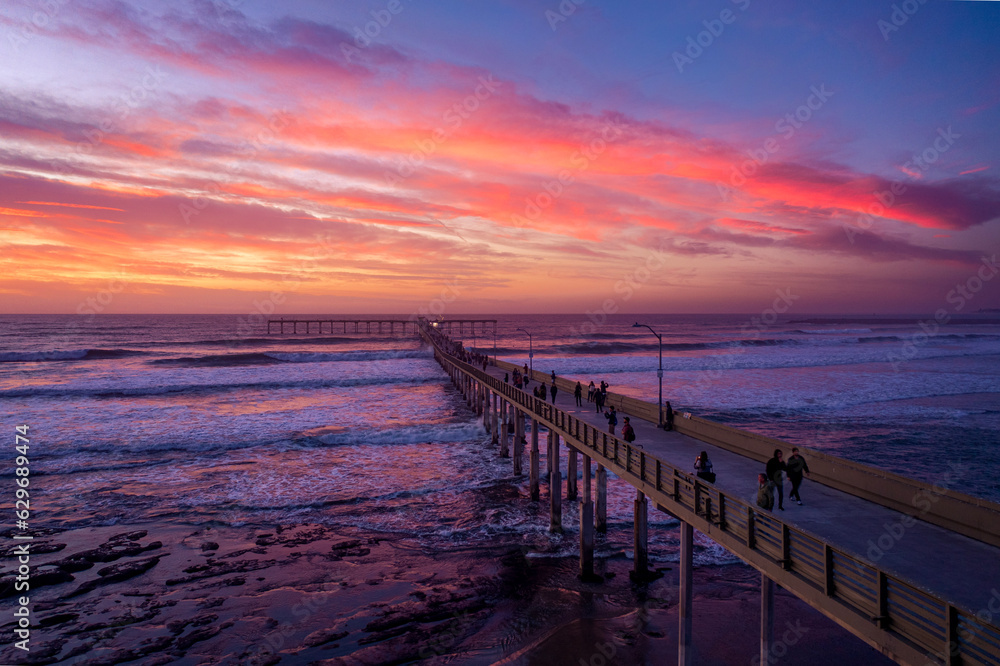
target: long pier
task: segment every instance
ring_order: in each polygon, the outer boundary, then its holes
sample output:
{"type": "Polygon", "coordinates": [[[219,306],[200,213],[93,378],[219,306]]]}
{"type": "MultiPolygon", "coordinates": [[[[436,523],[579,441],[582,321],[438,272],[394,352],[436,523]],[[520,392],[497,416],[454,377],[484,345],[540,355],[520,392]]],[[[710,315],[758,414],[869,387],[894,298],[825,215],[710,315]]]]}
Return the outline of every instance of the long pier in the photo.
{"type": "MultiPolygon", "coordinates": [[[[799,447],[808,458],[815,482],[806,486],[808,510],[798,509],[795,519],[756,507],[745,500],[756,490],[756,475],[774,448],[790,449],[789,444],[693,417],[677,419],[672,433],[659,429],[657,406],[620,396],[608,396],[633,419],[638,441],[630,444],[607,432],[603,417],[589,407],[570,406],[575,383],[559,378],[560,399],[554,404],[504,382],[501,376],[516,367],[504,362],[477,368],[459,358],[465,351],[424,320],[419,332],[434,348],[434,355],[489,431],[501,457],[512,457],[514,475],[522,475],[527,435],[526,420],[530,422],[529,477],[531,501],[540,501],[540,479],[549,479],[550,531],[562,532],[562,449],[566,449],[566,500],[579,502],[580,577],[594,579],[594,534],[607,525],[606,488],[608,470],[635,488],[633,579],[648,580],[648,502],[680,521],[679,665],[695,664],[696,647],[692,641],[693,581],[693,532],[695,528],[761,572],[761,632],[759,664],[773,663],[789,646],[774,641],[774,587],[778,584],[894,661],[915,666],[1000,665],[1000,506],[946,489],[948,483],[928,484],[799,447]],[[719,483],[709,483],[687,471],[697,451],[709,449],[719,483]],[[540,473],[540,428],[546,428],[548,471],[540,473]]],[[[532,379],[549,383],[550,377],[535,371],[532,379]]]]}
{"type": "MultiPolygon", "coordinates": [[[[418,326],[417,320],[399,319],[288,319],[280,318],[267,320],[267,334],[274,332],[284,334],[286,325],[291,326],[291,334],[298,334],[298,325],[304,325],[304,334],[310,334],[311,327],[315,325],[317,334],[323,334],[323,325],[327,325],[329,334],[334,334],[336,328],[342,333],[383,333],[383,325],[387,325],[389,334],[395,334],[396,325],[400,324],[401,332],[406,334],[408,324],[416,334],[418,326]],[[353,331],[347,330],[353,324],[353,331]]],[[[450,319],[431,323],[450,334],[454,332],[456,325],[460,334],[464,333],[467,324],[471,333],[475,334],[476,324],[480,325],[481,333],[496,334],[497,319],[450,319]]]]}

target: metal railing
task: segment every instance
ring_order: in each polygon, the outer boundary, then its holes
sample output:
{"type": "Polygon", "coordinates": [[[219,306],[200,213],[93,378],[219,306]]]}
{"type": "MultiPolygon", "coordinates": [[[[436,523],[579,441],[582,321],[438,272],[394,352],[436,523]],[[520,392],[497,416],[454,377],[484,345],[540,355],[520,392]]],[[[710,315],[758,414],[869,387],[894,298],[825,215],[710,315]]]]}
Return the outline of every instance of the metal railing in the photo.
{"type": "Polygon", "coordinates": [[[918,664],[1000,665],[1000,629],[984,609],[977,613],[951,603],[836,546],[742,500],[634,446],[447,353],[422,329],[425,338],[433,344],[437,360],[481,383],[532,415],[536,420],[562,436],[568,445],[596,460],[651,498],[757,568],[764,570],[781,585],[828,615],[832,612],[849,630],[898,660],[918,664]],[[836,604],[812,603],[822,596],[836,604]]]}

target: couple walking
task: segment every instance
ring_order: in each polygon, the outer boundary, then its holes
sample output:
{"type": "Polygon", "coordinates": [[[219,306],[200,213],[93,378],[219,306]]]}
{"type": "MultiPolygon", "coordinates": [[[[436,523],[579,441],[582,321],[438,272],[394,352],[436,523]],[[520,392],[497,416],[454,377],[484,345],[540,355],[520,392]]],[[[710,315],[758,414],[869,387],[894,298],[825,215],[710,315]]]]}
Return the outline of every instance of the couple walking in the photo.
{"type": "Polygon", "coordinates": [[[773,511],[774,503],[774,492],[776,489],[778,509],[783,511],[783,474],[787,476],[792,485],[789,495],[789,500],[795,500],[797,504],[802,505],[799,489],[803,480],[803,475],[809,476],[809,468],[804,458],[800,455],[797,447],[792,447],[792,454],[787,461],[783,460],[783,452],[779,449],[775,449],[773,457],[769,459],[766,465],[765,473],[759,475],[758,480],[759,485],[757,502],[758,506],[773,511]]]}

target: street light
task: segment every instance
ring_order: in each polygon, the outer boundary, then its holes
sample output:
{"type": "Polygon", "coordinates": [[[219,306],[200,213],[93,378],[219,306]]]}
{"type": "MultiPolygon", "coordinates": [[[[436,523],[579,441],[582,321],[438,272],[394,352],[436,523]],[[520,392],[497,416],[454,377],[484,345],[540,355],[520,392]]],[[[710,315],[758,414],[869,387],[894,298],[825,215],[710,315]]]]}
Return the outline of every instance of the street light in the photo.
{"type": "Polygon", "coordinates": [[[525,332],[529,338],[529,370],[530,378],[533,379],[533,356],[532,337],[531,333],[526,330],[522,328],[518,328],[517,331],[525,332]]]}
{"type": "Polygon", "coordinates": [[[657,374],[659,381],[659,427],[663,427],[663,407],[662,384],[663,373],[662,360],[662,336],[654,331],[650,326],[636,322],[632,327],[645,327],[651,331],[658,339],[659,343],[659,366],[657,374]]]}

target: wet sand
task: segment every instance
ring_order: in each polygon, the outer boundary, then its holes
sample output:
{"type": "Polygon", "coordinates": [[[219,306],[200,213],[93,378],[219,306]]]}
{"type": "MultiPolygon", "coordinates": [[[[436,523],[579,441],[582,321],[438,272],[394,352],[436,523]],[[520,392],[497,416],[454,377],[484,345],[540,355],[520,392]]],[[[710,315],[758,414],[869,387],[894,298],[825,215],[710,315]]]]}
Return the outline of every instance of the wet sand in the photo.
{"type": "MultiPolygon", "coordinates": [[[[32,544],[32,634],[29,654],[12,648],[14,622],[0,625],[1,664],[213,664],[261,666],[275,664],[366,665],[416,662],[486,664],[675,664],[677,638],[676,571],[666,569],[662,578],[643,587],[629,582],[630,561],[623,554],[597,563],[604,582],[586,585],[576,578],[576,560],[501,547],[431,552],[397,535],[379,535],[310,524],[285,527],[191,527],[147,524],[38,533],[32,544]]],[[[702,567],[695,572],[694,637],[698,664],[750,664],[757,653],[760,576],[745,565],[702,567]]],[[[776,641],[788,636],[779,661],[783,664],[892,663],[785,592],[776,594],[776,641]]],[[[12,573],[8,556],[0,583],[3,605],[13,605],[12,573]]]]}

